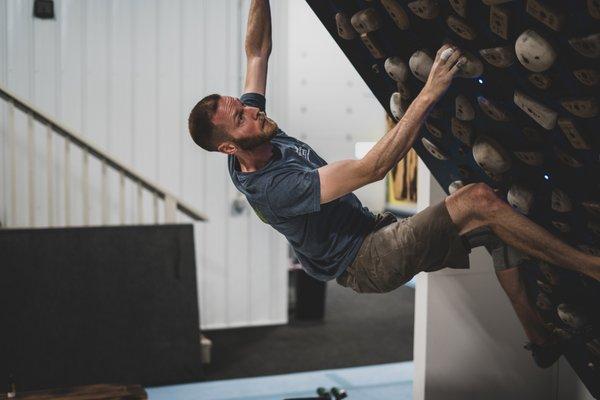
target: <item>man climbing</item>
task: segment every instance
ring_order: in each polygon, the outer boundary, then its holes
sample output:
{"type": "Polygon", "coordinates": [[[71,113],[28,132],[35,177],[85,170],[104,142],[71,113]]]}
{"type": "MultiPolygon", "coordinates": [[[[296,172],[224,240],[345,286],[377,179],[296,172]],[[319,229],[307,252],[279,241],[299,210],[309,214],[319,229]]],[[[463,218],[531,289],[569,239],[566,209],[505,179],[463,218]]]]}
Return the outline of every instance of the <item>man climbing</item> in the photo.
{"type": "MultiPolygon", "coordinates": [[[[244,93],[240,98],[213,94],[202,99],[193,109],[189,118],[189,131],[196,144],[208,151],[217,151],[227,155],[230,175],[235,186],[244,195],[259,217],[286,237],[307,273],[321,281],[336,279],[338,283],[359,292],[386,292],[401,286],[419,272],[430,272],[445,268],[468,268],[470,247],[485,244],[492,253],[505,254],[506,245],[532,257],[600,279],[600,259],[574,249],[514,210],[499,198],[490,187],[481,183],[467,185],[437,204],[409,218],[398,220],[390,213],[375,215],[365,208],[352,191],[382,179],[407,153],[419,135],[420,128],[434,105],[441,99],[465,60],[459,49],[445,45],[438,51],[426,84],[396,126],[384,135],[363,158],[338,161],[328,164],[308,145],[284,133],[265,113],[265,97],[268,63],[271,50],[271,22],[269,0],[252,0],[245,43],[247,70],[244,93]]],[[[522,299],[523,289],[516,282],[515,273],[506,272],[497,274],[511,300],[522,299]]],[[[526,326],[530,339],[541,348],[551,349],[550,343],[540,331],[526,326]]],[[[513,270],[519,262],[496,257],[501,269],[513,270]]],[[[518,315],[535,325],[535,310],[517,310],[518,315]]],[[[544,365],[561,355],[554,350],[543,353],[544,365]]],[[[521,303],[513,301],[515,308],[521,303]]]]}

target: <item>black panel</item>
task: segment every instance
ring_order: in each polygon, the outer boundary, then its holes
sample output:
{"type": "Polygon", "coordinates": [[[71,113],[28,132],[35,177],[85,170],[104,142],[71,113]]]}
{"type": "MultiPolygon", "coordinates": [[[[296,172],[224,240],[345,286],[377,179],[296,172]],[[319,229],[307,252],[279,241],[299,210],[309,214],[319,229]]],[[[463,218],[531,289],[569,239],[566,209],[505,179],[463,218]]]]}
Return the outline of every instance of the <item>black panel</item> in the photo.
{"type": "MultiPolygon", "coordinates": [[[[512,1],[499,6],[509,13],[511,28],[506,40],[490,30],[490,8],[480,0],[469,0],[465,20],[477,33],[476,39],[466,40],[454,33],[446,23],[446,17],[456,14],[448,0],[439,0],[440,13],[436,18],[428,20],[418,17],[408,8],[409,0],[396,0],[409,17],[410,29],[400,30],[383,6],[381,0],[306,0],[390,116],[390,96],[399,89],[386,72],[383,65],[387,57],[398,56],[407,64],[410,57],[416,50],[426,49],[433,55],[444,42],[449,41],[480,58],[484,65],[484,72],[480,78],[472,79],[457,78],[438,106],[439,115],[428,119],[443,131],[442,137],[434,137],[424,126],[420,134],[439,147],[449,158],[444,161],[433,157],[418,139],[413,146],[442,187],[447,189],[452,181],[484,182],[497,189],[503,198],[513,183],[525,183],[534,192],[534,202],[528,217],[568,243],[590,254],[600,255],[600,119],[597,115],[585,118],[574,115],[561,105],[561,100],[571,98],[590,98],[600,105],[598,84],[587,86],[574,77],[573,70],[584,68],[599,71],[600,59],[582,55],[569,44],[569,39],[599,33],[600,25],[596,2],[583,0],[571,1],[539,1],[564,16],[562,29],[556,31],[527,14],[525,1],[512,1]],[[509,68],[496,68],[480,57],[479,49],[506,46],[514,50],[517,37],[527,29],[533,29],[550,43],[558,55],[556,62],[544,73],[553,83],[545,90],[535,87],[527,77],[531,73],[516,60],[509,68]],[[454,99],[459,94],[466,95],[475,109],[475,119],[470,122],[475,137],[483,133],[494,138],[510,153],[512,168],[500,176],[491,176],[483,171],[474,160],[471,147],[462,143],[451,133],[451,119],[454,115],[454,99]],[[562,117],[570,119],[588,144],[588,148],[575,147],[567,138],[559,126],[547,131],[515,105],[512,97],[516,89],[541,102],[562,117]],[[369,7],[375,10],[381,22],[380,28],[371,33],[373,40],[379,42],[385,57],[376,59],[357,35],[349,41],[338,36],[335,15],[340,12],[350,16],[369,7]],[[487,116],[477,104],[476,99],[481,96],[492,99],[510,115],[510,122],[498,122],[487,116]],[[551,195],[554,189],[560,189],[570,197],[573,210],[563,213],[552,210],[551,195]],[[526,164],[514,155],[519,151],[536,151],[542,154],[543,162],[536,166],[526,164]],[[570,167],[558,157],[557,148],[576,159],[580,165],[570,167]],[[562,230],[554,223],[563,223],[562,230]]],[[[564,344],[566,357],[591,392],[598,397],[600,390],[600,283],[584,276],[561,269],[549,268],[556,279],[541,271],[539,262],[531,261],[525,270],[529,296],[534,302],[542,292],[549,298],[551,306],[539,310],[548,326],[564,344]],[[576,323],[559,318],[558,309],[561,305],[575,311],[581,319],[576,323]]],[[[414,97],[424,85],[409,72],[406,84],[414,97]]]]}
{"type": "Polygon", "coordinates": [[[200,334],[196,282],[193,230],[191,225],[54,229],[0,230],[0,279],[2,283],[0,381],[5,382],[10,372],[14,374],[18,390],[71,386],[96,383],[138,383],[144,385],[170,384],[198,380],[201,376],[200,334]]]}

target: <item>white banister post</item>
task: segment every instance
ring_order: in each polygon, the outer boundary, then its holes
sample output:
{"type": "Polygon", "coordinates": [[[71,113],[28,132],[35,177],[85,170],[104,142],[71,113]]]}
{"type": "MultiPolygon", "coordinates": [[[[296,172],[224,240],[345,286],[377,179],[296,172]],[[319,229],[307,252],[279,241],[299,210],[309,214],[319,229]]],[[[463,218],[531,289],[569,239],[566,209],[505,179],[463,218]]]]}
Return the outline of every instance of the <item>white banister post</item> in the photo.
{"type": "Polygon", "coordinates": [[[159,223],[159,209],[158,211],[159,200],[158,196],[156,192],[153,192],[153,211],[154,223],[157,224],[159,223]]]}
{"type": "Polygon", "coordinates": [[[90,213],[89,190],[89,155],[88,151],[84,149],[83,152],[83,164],[82,189],[83,211],[83,225],[88,227],[90,220],[90,213]]]}
{"type": "Polygon", "coordinates": [[[101,191],[101,217],[103,225],[107,225],[109,220],[107,200],[108,198],[107,173],[107,165],[106,160],[102,160],[102,168],[101,172],[102,176],[101,191]]]}
{"type": "Polygon", "coordinates": [[[125,224],[125,176],[123,171],[120,172],[119,183],[119,221],[121,225],[125,224]]]}
{"type": "Polygon", "coordinates": [[[52,227],[54,224],[54,215],[53,186],[53,133],[50,125],[46,125],[47,141],[47,200],[48,226],[52,227]]]}
{"type": "Polygon", "coordinates": [[[138,224],[143,224],[143,188],[141,182],[138,182],[137,187],[137,216],[138,224]]]}
{"type": "Polygon", "coordinates": [[[64,164],[65,165],[64,174],[65,174],[64,178],[65,204],[65,226],[70,226],[70,211],[71,213],[70,206],[70,140],[67,138],[65,138],[64,164]]]}
{"type": "Polygon", "coordinates": [[[35,155],[35,150],[34,125],[33,115],[30,112],[27,116],[28,142],[28,190],[29,216],[29,226],[34,228],[35,224],[35,155]]]}
{"type": "Polygon", "coordinates": [[[165,223],[176,223],[177,203],[176,199],[170,195],[169,194],[165,194],[165,223]]]}
{"type": "Polygon", "coordinates": [[[10,221],[11,225],[16,226],[17,224],[17,205],[16,164],[16,138],[14,122],[15,114],[14,102],[9,101],[8,114],[8,132],[10,143],[10,150],[11,188],[11,214],[10,221]]]}

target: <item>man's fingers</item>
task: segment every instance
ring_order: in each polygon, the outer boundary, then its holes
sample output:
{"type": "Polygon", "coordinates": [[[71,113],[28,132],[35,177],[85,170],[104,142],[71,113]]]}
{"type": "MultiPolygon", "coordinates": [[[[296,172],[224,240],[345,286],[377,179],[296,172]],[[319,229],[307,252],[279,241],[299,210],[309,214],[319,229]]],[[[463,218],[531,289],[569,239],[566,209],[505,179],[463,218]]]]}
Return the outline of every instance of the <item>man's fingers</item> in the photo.
{"type": "Polygon", "coordinates": [[[445,44],[438,50],[437,55],[437,57],[441,57],[442,53],[446,50],[452,47],[451,46],[450,44],[445,44]]]}
{"type": "Polygon", "coordinates": [[[465,57],[461,57],[451,69],[450,72],[453,75],[451,76],[455,76],[463,65],[467,62],[467,59],[465,57]]]}
{"type": "Polygon", "coordinates": [[[440,55],[440,60],[445,62],[446,61],[455,53],[455,50],[452,48],[446,48],[440,55]]]}
{"type": "Polygon", "coordinates": [[[447,60],[446,65],[447,65],[449,69],[453,66],[455,65],[455,64],[461,56],[462,54],[460,50],[458,49],[456,49],[450,54],[447,60]]]}

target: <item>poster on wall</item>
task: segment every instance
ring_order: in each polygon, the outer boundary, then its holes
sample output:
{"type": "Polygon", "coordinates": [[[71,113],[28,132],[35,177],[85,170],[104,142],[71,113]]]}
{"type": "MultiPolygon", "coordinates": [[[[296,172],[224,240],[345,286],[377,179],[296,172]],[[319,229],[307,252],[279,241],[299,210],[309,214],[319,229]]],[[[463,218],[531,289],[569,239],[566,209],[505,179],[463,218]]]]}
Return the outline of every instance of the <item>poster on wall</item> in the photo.
{"type": "MultiPolygon", "coordinates": [[[[390,208],[398,207],[410,209],[411,208],[416,208],[417,196],[417,175],[418,155],[412,148],[401,161],[388,174],[386,178],[386,203],[390,208]]],[[[395,126],[395,123],[388,115],[387,122],[388,131],[395,126]]]]}

